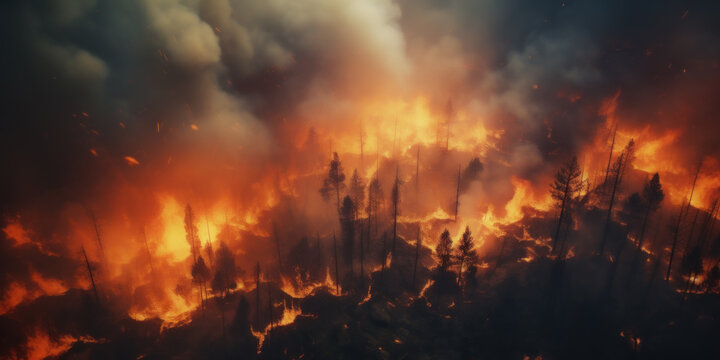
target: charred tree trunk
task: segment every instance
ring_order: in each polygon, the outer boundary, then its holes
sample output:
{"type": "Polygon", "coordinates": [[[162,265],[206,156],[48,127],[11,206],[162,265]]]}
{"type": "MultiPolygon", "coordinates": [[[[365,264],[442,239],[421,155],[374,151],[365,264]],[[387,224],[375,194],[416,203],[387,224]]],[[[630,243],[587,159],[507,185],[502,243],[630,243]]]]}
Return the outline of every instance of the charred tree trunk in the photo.
{"type": "Polygon", "coordinates": [[[283,268],[281,252],[281,248],[280,239],[275,225],[273,222],[273,230],[276,246],[277,253],[278,269],[280,275],[282,276],[283,274],[283,268]]]}
{"type": "MultiPolygon", "coordinates": [[[[692,247],[693,243],[694,234],[698,216],[700,212],[700,208],[697,208],[691,224],[690,232],[689,232],[685,248],[683,251],[682,256],[680,262],[681,264],[684,263],[687,256],[692,247]]],[[[688,212],[689,214],[689,209],[688,212]]]]}
{"type": "Polygon", "coordinates": [[[673,240],[671,248],[670,256],[668,264],[667,273],[666,271],[665,282],[669,281],[670,276],[676,247],[680,225],[682,217],[682,208],[681,211],[679,215],[678,216],[678,220],[675,227],[673,240]]]}
{"type": "Polygon", "coordinates": [[[606,185],[608,180],[612,160],[612,156],[614,151],[615,137],[616,139],[617,125],[613,131],[613,135],[612,139],[610,152],[606,169],[605,176],[603,184],[603,189],[606,185]]]}
{"type": "Polygon", "coordinates": [[[416,191],[419,190],[419,171],[420,151],[420,146],[418,143],[417,147],[416,164],[416,172],[415,185],[416,191]]]}
{"type": "Polygon", "coordinates": [[[213,265],[213,250],[211,240],[211,235],[209,227],[209,221],[206,213],[206,231],[207,229],[208,239],[207,244],[209,251],[208,258],[211,268],[213,265]]]}
{"type": "Polygon", "coordinates": [[[361,174],[365,173],[364,172],[364,136],[362,127],[361,125],[360,134],[360,154],[361,170],[361,174]]]}
{"type": "Polygon", "coordinates": [[[419,223],[418,225],[418,233],[416,245],[415,259],[414,264],[413,274],[412,285],[413,289],[417,289],[416,283],[417,271],[419,258],[419,254],[421,245],[421,228],[419,223]]]}
{"type": "Polygon", "coordinates": [[[555,232],[553,238],[551,253],[555,253],[555,251],[559,237],[565,213],[567,199],[565,198],[564,197],[561,203],[561,208],[555,232]]]}
{"type": "Polygon", "coordinates": [[[386,241],[386,232],[383,232],[382,241],[382,248],[381,267],[381,274],[384,274],[387,256],[386,241]]]}
{"type": "Polygon", "coordinates": [[[454,222],[456,222],[457,221],[459,206],[460,183],[461,181],[461,168],[459,165],[458,168],[457,183],[456,192],[455,211],[454,218],[454,222]]]}
{"type": "Polygon", "coordinates": [[[94,294],[97,302],[100,303],[100,300],[98,292],[90,264],[85,250],[83,245],[81,248],[85,261],[89,275],[91,282],[94,294]]]}
{"type": "Polygon", "coordinates": [[[360,235],[360,283],[361,289],[365,290],[365,282],[364,261],[364,233],[365,227],[361,224],[359,229],[360,235]]]}
{"type": "Polygon", "coordinates": [[[612,210],[614,205],[615,197],[619,183],[619,181],[621,174],[621,169],[623,165],[623,154],[619,159],[617,172],[615,173],[615,177],[612,190],[606,219],[599,251],[599,255],[603,255],[606,244],[609,230],[612,220],[612,210]]]}
{"type": "Polygon", "coordinates": [[[393,229],[392,254],[395,258],[396,256],[397,229],[398,204],[399,200],[399,186],[398,169],[396,166],[396,174],[395,183],[392,196],[393,196],[393,229]]]}
{"type": "Polygon", "coordinates": [[[553,238],[551,251],[554,255],[556,248],[565,214],[570,191],[571,179],[569,176],[567,180],[564,187],[564,194],[561,202],[559,218],[553,238]]]}
{"type": "Polygon", "coordinates": [[[93,223],[94,231],[95,231],[97,244],[101,254],[104,258],[104,248],[101,237],[97,220],[93,212],[90,212],[90,216],[93,223]]]}
{"type": "Polygon", "coordinates": [[[256,266],[256,324],[258,331],[261,329],[260,314],[260,308],[261,310],[260,303],[260,268],[259,261],[256,266]]]}
{"type": "Polygon", "coordinates": [[[336,294],[339,295],[339,281],[340,283],[339,276],[338,258],[337,247],[337,243],[335,234],[333,232],[333,245],[334,249],[335,267],[336,288],[336,294]]]}
{"type": "Polygon", "coordinates": [[[272,330],[274,326],[273,317],[273,309],[272,294],[272,290],[269,286],[268,289],[268,317],[270,324],[270,329],[272,330]]]}
{"type": "Polygon", "coordinates": [[[650,217],[651,207],[652,206],[648,206],[645,213],[642,224],[641,229],[638,240],[638,251],[642,251],[642,247],[644,240],[646,230],[649,217],[650,217]]]}
{"type": "Polygon", "coordinates": [[[675,228],[671,250],[670,257],[668,264],[665,281],[669,281],[671,273],[674,256],[679,236],[680,229],[685,213],[689,212],[689,207],[690,209],[692,199],[694,195],[694,191],[699,174],[700,170],[700,165],[696,172],[688,201],[686,206],[681,206],[680,212],[678,217],[678,221],[675,228]]]}
{"type": "Polygon", "coordinates": [[[144,227],[142,232],[145,248],[147,253],[149,266],[153,277],[155,276],[155,272],[153,264],[151,251],[150,251],[147,239],[146,233],[144,227]]]}

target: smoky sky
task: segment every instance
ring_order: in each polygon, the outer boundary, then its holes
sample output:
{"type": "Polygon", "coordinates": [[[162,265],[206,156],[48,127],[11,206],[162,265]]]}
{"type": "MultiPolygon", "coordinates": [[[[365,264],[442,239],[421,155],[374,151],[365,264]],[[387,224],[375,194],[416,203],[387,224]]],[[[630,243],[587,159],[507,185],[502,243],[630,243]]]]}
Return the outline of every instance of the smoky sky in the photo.
{"type": "Polygon", "coordinates": [[[82,201],[109,183],[141,183],[154,176],[172,159],[221,159],[248,169],[243,175],[257,178],[262,163],[274,162],[290,149],[283,127],[293,123],[338,129],[353,118],[359,99],[410,95],[420,92],[439,105],[452,98],[456,106],[483,117],[489,127],[505,131],[499,146],[507,154],[523,154],[543,160],[518,169],[529,177],[566,157],[591,140],[604,119],[597,112],[603,100],[620,91],[618,111],[625,127],[639,129],[649,126],[655,131],[679,127],[685,129],[676,144],[678,152],[690,159],[706,156],[719,157],[716,141],[718,112],[714,98],[718,91],[719,30],[714,18],[720,5],[711,1],[408,1],[166,0],[150,1],[55,0],[51,1],[6,1],[2,6],[3,81],[2,134],[2,201],[6,215],[28,206],[47,210],[65,201],[82,201]],[[123,156],[137,158],[141,166],[128,167],[123,156]],[[201,136],[194,136],[192,125],[199,127],[201,136]]]}

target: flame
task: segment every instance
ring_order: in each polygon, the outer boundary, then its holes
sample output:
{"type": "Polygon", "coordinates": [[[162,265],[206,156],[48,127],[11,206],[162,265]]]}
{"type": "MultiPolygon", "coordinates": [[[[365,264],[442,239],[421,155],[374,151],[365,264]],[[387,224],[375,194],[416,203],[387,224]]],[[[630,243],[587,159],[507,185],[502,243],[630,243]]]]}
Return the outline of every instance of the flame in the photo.
{"type": "Polygon", "coordinates": [[[283,275],[281,278],[282,285],[281,287],[284,292],[295,298],[304,298],[314,293],[316,289],[320,288],[335,289],[335,284],[330,275],[329,266],[326,270],[326,276],[323,282],[317,282],[307,283],[302,280],[300,274],[295,274],[294,282],[283,275]]]}
{"type": "Polygon", "coordinates": [[[63,282],[57,279],[46,278],[31,268],[31,277],[32,283],[27,285],[16,282],[11,283],[8,290],[0,300],[0,315],[10,312],[16,307],[22,303],[31,301],[43,296],[51,296],[64,294],[68,289],[63,282]]]}
{"type": "Polygon", "coordinates": [[[257,331],[253,329],[251,331],[258,340],[258,354],[259,354],[263,344],[264,340],[268,333],[272,328],[277,327],[286,326],[293,323],[298,316],[302,314],[301,309],[292,307],[288,308],[285,302],[283,302],[283,315],[279,322],[275,323],[269,324],[261,331],[257,331]]]}
{"type": "MultiPolygon", "coordinates": [[[[90,343],[101,343],[106,341],[103,339],[97,340],[90,336],[81,336],[77,338],[70,335],[63,335],[55,339],[50,337],[47,333],[40,329],[36,329],[34,333],[27,338],[26,347],[26,353],[22,358],[30,360],[38,360],[57,357],[65,353],[77,342],[90,343]]],[[[15,354],[10,358],[15,359],[21,359],[15,354]]]]}
{"type": "MultiPolygon", "coordinates": [[[[446,104],[431,104],[429,98],[423,95],[419,95],[408,99],[382,99],[365,103],[357,117],[359,119],[370,119],[365,125],[365,130],[370,136],[366,145],[370,150],[379,146],[378,142],[385,144],[394,144],[395,155],[391,149],[386,149],[381,155],[388,157],[392,157],[396,155],[404,155],[415,145],[431,146],[437,144],[444,146],[447,140],[449,149],[485,154],[488,148],[492,148],[503,131],[492,131],[485,127],[483,119],[471,116],[463,110],[455,111],[449,119],[446,110],[446,104]]],[[[337,132],[332,135],[337,139],[338,146],[337,151],[344,153],[357,153],[357,148],[346,146],[356,143],[355,138],[351,138],[351,134],[338,136],[337,132]]]]}
{"type": "Polygon", "coordinates": [[[425,284],[421,290],[419,294],[420,297],[425,297],[425,294],[428,289],[434,284],[434,280],[428,280],[425,284]]]}

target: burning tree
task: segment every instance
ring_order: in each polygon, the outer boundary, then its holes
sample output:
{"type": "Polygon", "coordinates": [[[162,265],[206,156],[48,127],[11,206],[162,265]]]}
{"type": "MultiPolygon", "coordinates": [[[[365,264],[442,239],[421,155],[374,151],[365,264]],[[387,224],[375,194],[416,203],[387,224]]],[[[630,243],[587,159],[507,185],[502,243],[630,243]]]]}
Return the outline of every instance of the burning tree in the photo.
{"type": "Polygon", "coordinates": [[[201,303],[204,307],[204,303],[207,297],[206,288],[206,284],[211,278],[211,271],[207,266],[202,256],[199,256],[197,260],[193,265],[191,269],[191,273],[192,277],[194,283],[200,287],[201,291],[201,303]],[[204,295],[205,299],[202,299],[204,295]]]}
{"type": "Polygon", "coordinates": [[[352,174],[350,182],[349,195],[353,201],[354,209],[354,217],[356,220],[359,218],[361,209],[363,208],[365,201],[365,186],[366,188],[365,180],[361,177],[356,168],[352,174]]]}
{"type": "Polygon", "coordinates": [[[353,272],[354,243],[355,231],[355,221],[354,217],[355,211],[355,206],[350,196],[348,195],[343,199],[342,206],[340,210],[340,221],[342,230],[343,242],[343,259],[345,264],[346,270],[351,273],[353,272]]]}
{"type": "Polygon", "coordinates": [[[197,259],[199,248],[199,240],[198,229],[195,223],[195,218],[193,210],[189,204],[187,204],[185,210],[185,214],[184,223],[186,234],[186,240],[190,245],[194,263],[197,259]]]}
{"type": "Polygon", "coordinates": [[[551,186],[551,195],[556,201],[560,211],[555,232],[553,237],[552,248],[552,252],[555,252],[562,225],[567,215],[569,206],[575,195],[582,188],[582,179],[580,179],[580,169],[577,161],[577,157],[573,156],[573,158],[564,166],[559,169],[551,186]]]}
{"type": "Polygon", "coordinates": [[[655,173],[651,179],[645,184],[643,191],[641,195],[641,199],[645,208],[645,215],[644,215],[640,233],[638,239],[638,249],[641,251],[647,226],[648,220],[651,214],[658,210],[665,196],[660,181],[659,174],[655,173]]]}
{"type": "Polygon", "coordinates": [[[466,168],[462,172],[460,183],[460,191],[462,192],[467,190],[472,182],[478,179],[480,175],[484,168],[483,164],[478,157],[474,157],[468,164],[466,168]]]}
{"type": "Polygon", "coordinates": [[[436,248],[436,254],[438,261],[438,270],[441,272],[445,272],[449,269],[452,264],[452,240],[449,232],[446,228],[441,235],[440,240],[436,248]]]}
{"type": "Polygon", "coordinates": [[[612,211],[614,206],[617,193],[628,164],[631,163],[634,158],[635,146],[634,140],[632,138],[626,146],[620,156],[612,166],[611,173],[614,177],[612,181],[612,187],[607,212],[605,225],[603,229],[600,245],[599,254],[602,255],[604,251],[607,240],[612,218],[612,211]]]}
{"type": "Polygon", "coordinates": [[[466,226],[466,228],[461,238],[460,243],[457,249],[455,257],[458,263],[458,282],[462,287],[462,278],[465,271],[464,265],[469,268],[477,264],[478,260],[477,252],[475,249],[474,239],[470,231],[469,227],[466,226]]]}
{"type": "MultiPolygon", "coordinates": [[[[368,197],[367,202],[366,211],[368,218],[368,228],[372,230],[372,225],[376,225],[375,226],[373,234],[375,237],[377,234],[377,226],[378,218],[377,216],[384,197],[383,191],[377,175],[371,180],[368,186],[368,197]]],[[[371,234],[368,234],[368,242],[371,234]]]]}
{"type": "Polygon", "coordinates": [[[211,284],[212,290],[223,297],[227,295],[229,291],[237,287],[236,280],[238,273],[233,255],[227,246],[224,242],[220,242],[220,246],[216,252],[215,273],[211,284]]]}
{"type": "Polygon", "coordinates": [[[392,251],[391,249],[392,256],[396,256],[397,231],[397,218],[398,216],[400,196],[399,191],[400,182],[399,177],[398,170],[396,167],[396,175],[392,190],[391,198],[393,209],[393,230],[392,251]]]}
{"type": "Polygon", "coordinates": [[[328,176],[324,180],[320,192],[324,199],[329,200],[334,194],[336,199],[336,205],[338,213],[340,213],[340,193],[344,190],[346,186],[344,182],[346,177],[337,152],[335,152],[332,159],[329,164],[328,176]]]}

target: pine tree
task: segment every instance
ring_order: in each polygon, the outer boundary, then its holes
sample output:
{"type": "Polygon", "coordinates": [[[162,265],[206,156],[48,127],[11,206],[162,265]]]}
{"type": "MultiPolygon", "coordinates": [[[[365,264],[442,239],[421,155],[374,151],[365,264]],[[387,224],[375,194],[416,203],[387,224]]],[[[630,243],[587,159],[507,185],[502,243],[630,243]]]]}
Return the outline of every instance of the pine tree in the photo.
{"type": "Polygon", "coordinates": [[[458,282],[462,285],[462,277],[465,271],[465,267],[470,268],[471,266],[476,265],[478,261],[478,257],[477,252],[475,249],[474,239],[468,227],[467,226],[461,238],[457,251],[456,260],[459,266],[458,282]]]}
{"type": "Polygon", "coordinates": [[[215,274],[212,280],[211,285],[214,292],[224,298],[228,294],[230,290],[235,289],[237,285],[236,280],[238,272],[233,255],[227,246],[224,242],[220,242],[220,245],[216,251],[215,274]]]}
{"type": "Polygon", "coordinates": [[[349,196],[350,196],[353,202],[354,208],[354,217],[356,221],[359,218],[361,209],[363,209],[365,202],[365,188],[366,186],[365,181],[358,173],[357,168],[353,172],[350,182],[349,196]]]}
{"type": "Polygon", "coordinates": [[[441,235],[440,241],[436,247],[436,255],[438,259],[438,270],[442,272],[447,271],[452,264],[452,240],[449,232],[446,228],[441,235]]]}
{"type": "Polygon", "coordinates": [[[353,271],[353,264],[355,229],[354,211],[355,207],[350,196],[346,196],[343,200],[340,212],[340,218],[343,240],[343,258],[346,270],[352,273],[353,271]]]}
{"type": "Polygon", "coordinates": [[[484,168],[483,164],[477,156],[468,163],[467,167],[463,170],[460,183],[460,191],[462,192],[467,190],[472,182],[478,180],[480,175],[484,168]]]}
{"type": "Polygon", "coordinates": [[[640,234],[638,238],[638,249],[641,251],[647,226],[648,220],[651,214],[658,210],[660,205],[664,198],[664,194],[658,173],[655,173],[651,179],[646,183],[641,196],[646,211],[644,216],[640,234]]]}
{"type": "MultiPolygon", "coordinates": [[[[374,225],[374,231],[372,234],[373,236],[377,236],[377,231],[378,213],[381,205],[383,201],[384,196],[382,187],[376,175],[371,181],[368,186],[368,197],[367,202],[366,211],[368,218],[368,228],[373,230],[372,225],[374,225]]],[[[369,232],[368,240],[369,241],[370,236],[369,232]]]]}
{"type": "Polygon", "coordinates": [[[344,170],[340,161],[338,154],[335,152],[332,159],[329,164],[328,176],[324,179],[323,184],[320,190],[321,195],[328,201],[333,195],[336,199],[336,205],[338,213],[340,212],[340,193],[344,190],[346,186],[344,182],[345,178],[344,170]]]}
{"type": "Polygon", "coordinates": [[[622,179],[629,163],[630,165],[634,158],[635,144],[632,138],[628,143],[612,168],[612,173],[614,176],[606,218],[605,226],[604,226],[600,245],[599,254],[602,255],[604,251],[612,219],[612,213],[616,198],[617,192],[621,184],[622,179]]]}
{"type": "Polygon", "coordinates": [[[560,233],[561,228],[567,214],[570,202],[572,201],[577,191],[579,191],[582,185],[582,179],[579,178],[580,174],[580,170],[576,157],[573,157],[566,165],[559,169],[551,186],[551,195],[556,201],[560,211],[552,245],[552,252],[554,253],[556,248],[560,233]]]}
{"type": "Polygon", "coordinates": [[[195,284],[199,286],[201,291],[201,304],[204,308],[204,301],[203,296],[207,297],[205,288],[206,284],[211,278],[211,274],[210,270],[207,266],[202,256],[199,256],[197,260],[193,265],[191,269],[192,280],[195,284]]]}
{"type": "Polygon", "coordinates": [[[185,213],[184,223],[186,235],[186,239],[191,248],[193,259],[193,264],[197,259],[198,254],[199,256],[199,240],[198,229],[195,223],[195,218],[194,213],[190,205],[186,204],[185,213]]]}
{"type": "Polygon", "coordinates": [[[400,198],[399,190],[400,182],[398,173],[398,169],[396,167],[396,175],[392,191],[392,195],[391,197],[393,208],[393,233],[392,250],[391,252],[393,257],[397,256],[396,252],[397,234],[397,220],[399,208],[399,204],[400,198]]]}

